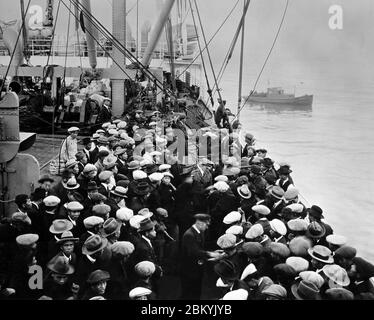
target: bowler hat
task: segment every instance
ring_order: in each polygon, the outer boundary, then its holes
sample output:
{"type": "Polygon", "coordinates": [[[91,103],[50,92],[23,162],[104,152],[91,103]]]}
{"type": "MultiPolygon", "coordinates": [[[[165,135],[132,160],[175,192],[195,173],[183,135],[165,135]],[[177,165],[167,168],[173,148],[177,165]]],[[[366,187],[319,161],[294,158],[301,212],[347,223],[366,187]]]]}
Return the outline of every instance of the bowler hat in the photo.
{"type": "Polygon", "coordinates": [[[263,163],[263,165],[267,167],[271,167],[274,163],[274,161],[270,158],[264,158],[263,163]]]}
{"type": "Polygon", "coordinates": [[[108,243],[108,240],[98,235],[92,235],[88,238],[87,238],[82,248],[82,253],[86,255],[91,255],[95,253],[100,251],[106,247],[108,243]]]}
{"type": "Polygon", "coordinates": [[[356,256],[357,252],[358,251],[354,248],[349,246],[344,245],[336,250],[334,254],[335,257],[338,258],[343,258],[351,260],[356,256]]]}
{"type": "Polygon", "coordinates": [[[293,172],[292,171],[288,166],[287,166],[283,166],[278,170],[278,174],[281,175],[288,175],[293,172]]]}
{"type": "Polygon", "coordinates": [[[90,138],[86,138],[88,137],[82,139],[82,143],[84,146],[90,143],[91,141],[92,143],[92,139],[90,138]]]}
{"type": "Polygon", "coordinates": [[[323,214],[323,210],[318,206],[317,205],[313,205],[311,208],[307,209],[307,211],[309,215],[310,216],[314,217],[318,219],[319,219],[319,220],[324,218],[323,214]]]}
{"type": "Polygon", "coordinates": [[[292,285],[291,290],[292,293],[297,300],[319,300],[321,299],[319,290],[313,283],[306,281],[302,280],[297,284],[292,285]]]}
{"type": "Polygon", "coordinates": [[[57,256],[53,258],[52,258],[47,265],[47,268],[53,272],[58,274],[67,275],[73,274],[75,270],[73,266],[69,264],[68,260],[65,257],[61,256],[57,256]]]}

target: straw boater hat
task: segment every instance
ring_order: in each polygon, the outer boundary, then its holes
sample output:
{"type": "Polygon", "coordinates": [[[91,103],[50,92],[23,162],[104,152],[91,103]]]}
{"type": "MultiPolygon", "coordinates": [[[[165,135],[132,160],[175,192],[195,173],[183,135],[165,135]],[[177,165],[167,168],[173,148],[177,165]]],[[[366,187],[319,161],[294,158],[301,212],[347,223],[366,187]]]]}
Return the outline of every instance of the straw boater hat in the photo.
{"type": "Polygon", "coordinates": [[[250,199],[252,195],[250,189],[249,191],[248,185],[245,184],[237,188],[237,191],[241,198],[246,199],[250,199]]]}
{"type": "Polygon", "coordinates": [[[316,260],[317,260],[326,264],[331,264],[335,261],[334,260],[331,250],[324,246],[320,245],[316,245],[312,248],[308,249],[308,254],[313,258],[316,260]]]}
{"type": "Polygon", "coordinates": [[[116,186],[114,190],[111,191],[111,193],[115,195],[123,198],[127,198],[127,195],[126,194],[128,190],[125,188],[120,186],[116,186]]]}
{"type": "Polygon", "coordinates": [[[66,231],[62,233],[60,240],[57,241],[56,244],[62,244],[66,242],[78,242],[79,240],[79,238],[75,238],[72,233],[71,231],[66,231]]]}
{"type": "Polygon", "coordinates": [[[332,265],[325,265],[322,269],[323,273],[335,284],[333,285],[332,286],[330,282],[330,287],[335,286],[347,287],[350,283],[350,279],[348,275],[346,270],[340,266],[335,264],[330,264],[332,265]]]}
{"type": "Polygon", "coordinates": [[[79,188],[80,186],[77,182],[76,178],[74,177],[70,178],[66,183],[62,182],[62,183],[65,189],[70,190],[75,190],[79,188]]]}

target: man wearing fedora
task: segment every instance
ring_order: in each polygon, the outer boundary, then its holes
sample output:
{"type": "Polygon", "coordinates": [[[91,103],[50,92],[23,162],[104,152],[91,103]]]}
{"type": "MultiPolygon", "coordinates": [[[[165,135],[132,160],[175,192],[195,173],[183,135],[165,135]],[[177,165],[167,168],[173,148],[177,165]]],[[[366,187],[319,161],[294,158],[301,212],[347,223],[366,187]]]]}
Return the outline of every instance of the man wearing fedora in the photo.
{"type": "Polygon", "coordinates": [[[94,164],[97,160],[98,149],[95,145],[94,148],[92,148],[93,144],[93,139],[88,137],[82,139],[82,143],[83,147],[82,152],[85,154],[87,159],[87,163],[94,164]]]}
{"type": "Polygon", "coordinates": [[[100,269],[107,270],[110,262],[110,255],[108,255],[109,249],[107,250],[108,240],[99,235],[91,235],[85,242],[82,248],[82,257],[79,259],[74,277],[74,283],[80,286],[80,295],[84,293],[86,289],[86,281],[91,273],[96,270],[100,269]]]}
{"type": "Polygon", "coordinates": [[[74,254],[75,247],[79,240],[79,238],[75,237],[71,231],[65,231],[61,236],[61,237],[56,243],[57,246],[59,246],[60,250],[55,257],[55,258],[60,257],[64,257],[69,263],[71,265],[75,267],[77,264],[77,257],[75,253],[74,254]]]}
{"type": "Polygon", "coordinates": [[[276,182],[275,184],[279,186],[286,192],[290,186],[294,186],[293,180],[290,175],[292,172],[292,171],[289,166],[290,165],[284,165],[280,167],[277,173],[279,178],[276,182]]]}

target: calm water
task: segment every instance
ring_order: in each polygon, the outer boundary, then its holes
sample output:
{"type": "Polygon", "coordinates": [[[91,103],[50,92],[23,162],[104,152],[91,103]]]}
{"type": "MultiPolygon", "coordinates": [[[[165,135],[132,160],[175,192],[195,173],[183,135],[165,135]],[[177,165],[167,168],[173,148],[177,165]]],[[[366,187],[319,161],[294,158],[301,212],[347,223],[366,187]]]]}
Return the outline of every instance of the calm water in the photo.
{"type": "MultiPolygon", "coordinates": [[[[321,61],[314,63],[315,69],[308,65],[308,71],[295,65],[285,77],[284,70],[275,68],[265,73],[258,89],[266,89],[269,78],[272,86],[284,86],[289,93],[294,91],[293,85],[298,84],[295,94],[300,95],[305,93],[314,94],[314,102],[311,110],[292,110],[284,108],[257,106],[246,106],[241,113],[241,122],[246,130],[252,132],[256,137],[258,147],[267,147],[270,157],[277,161],[285,160],[291,163],[296,186],[307,201],[303,200],[308,205],[317,204],[323,208],[327,222],[332,225],[335,233],[345,235],[349,243],[358,249],[358,255],[367,258],[374,263],[374,217],[373,212],[374,202],[373,198],[374,190],[374,111],[374,99],[373,95],[374,81],[370,79],[371,70],[364,70],[366,66],[357,65],[356,72],[349,74],[321,61]]],[[[237,100],[237,75],[233,71],[222,83],[224,97],[230,104],[232,111],[236,110],[237,100]]],[[[253,74],[258,75],[254,68],[251,76],[247,70],[245,85],[245,92],[249,91],[254,82],[253,74]]]]}

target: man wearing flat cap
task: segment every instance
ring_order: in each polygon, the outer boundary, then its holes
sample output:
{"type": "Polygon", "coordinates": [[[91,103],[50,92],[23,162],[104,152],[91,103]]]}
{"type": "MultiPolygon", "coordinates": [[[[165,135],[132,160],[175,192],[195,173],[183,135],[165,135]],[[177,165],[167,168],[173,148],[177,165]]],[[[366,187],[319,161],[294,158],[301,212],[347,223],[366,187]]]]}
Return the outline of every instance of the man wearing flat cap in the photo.
{"type": "Polygon", "coordinates": [[[222,254],[215,252],[210,252],[205,250],[205,234],[209,227],[211,218],[210,215],[204,214],[197,214],[194,216],[195,222],[184,234],[182,240],[180,267],[180,275],[182,290],[181,299],[188,300],[199,300],[201,295],[202,287],[202,282],[204,271],[204,265],[208,259],[219,259],[222,254]]]}
{"type": "Polygon", "coordinates": [[[75,156],[78,151],[77,140],[79,130],[80,129],[76,127],[72,127],[68,129],[69,136],[62,142],[59,155],[59,159],[65,162],[65,163],[69,160],[75,160],[75,156]]]}

